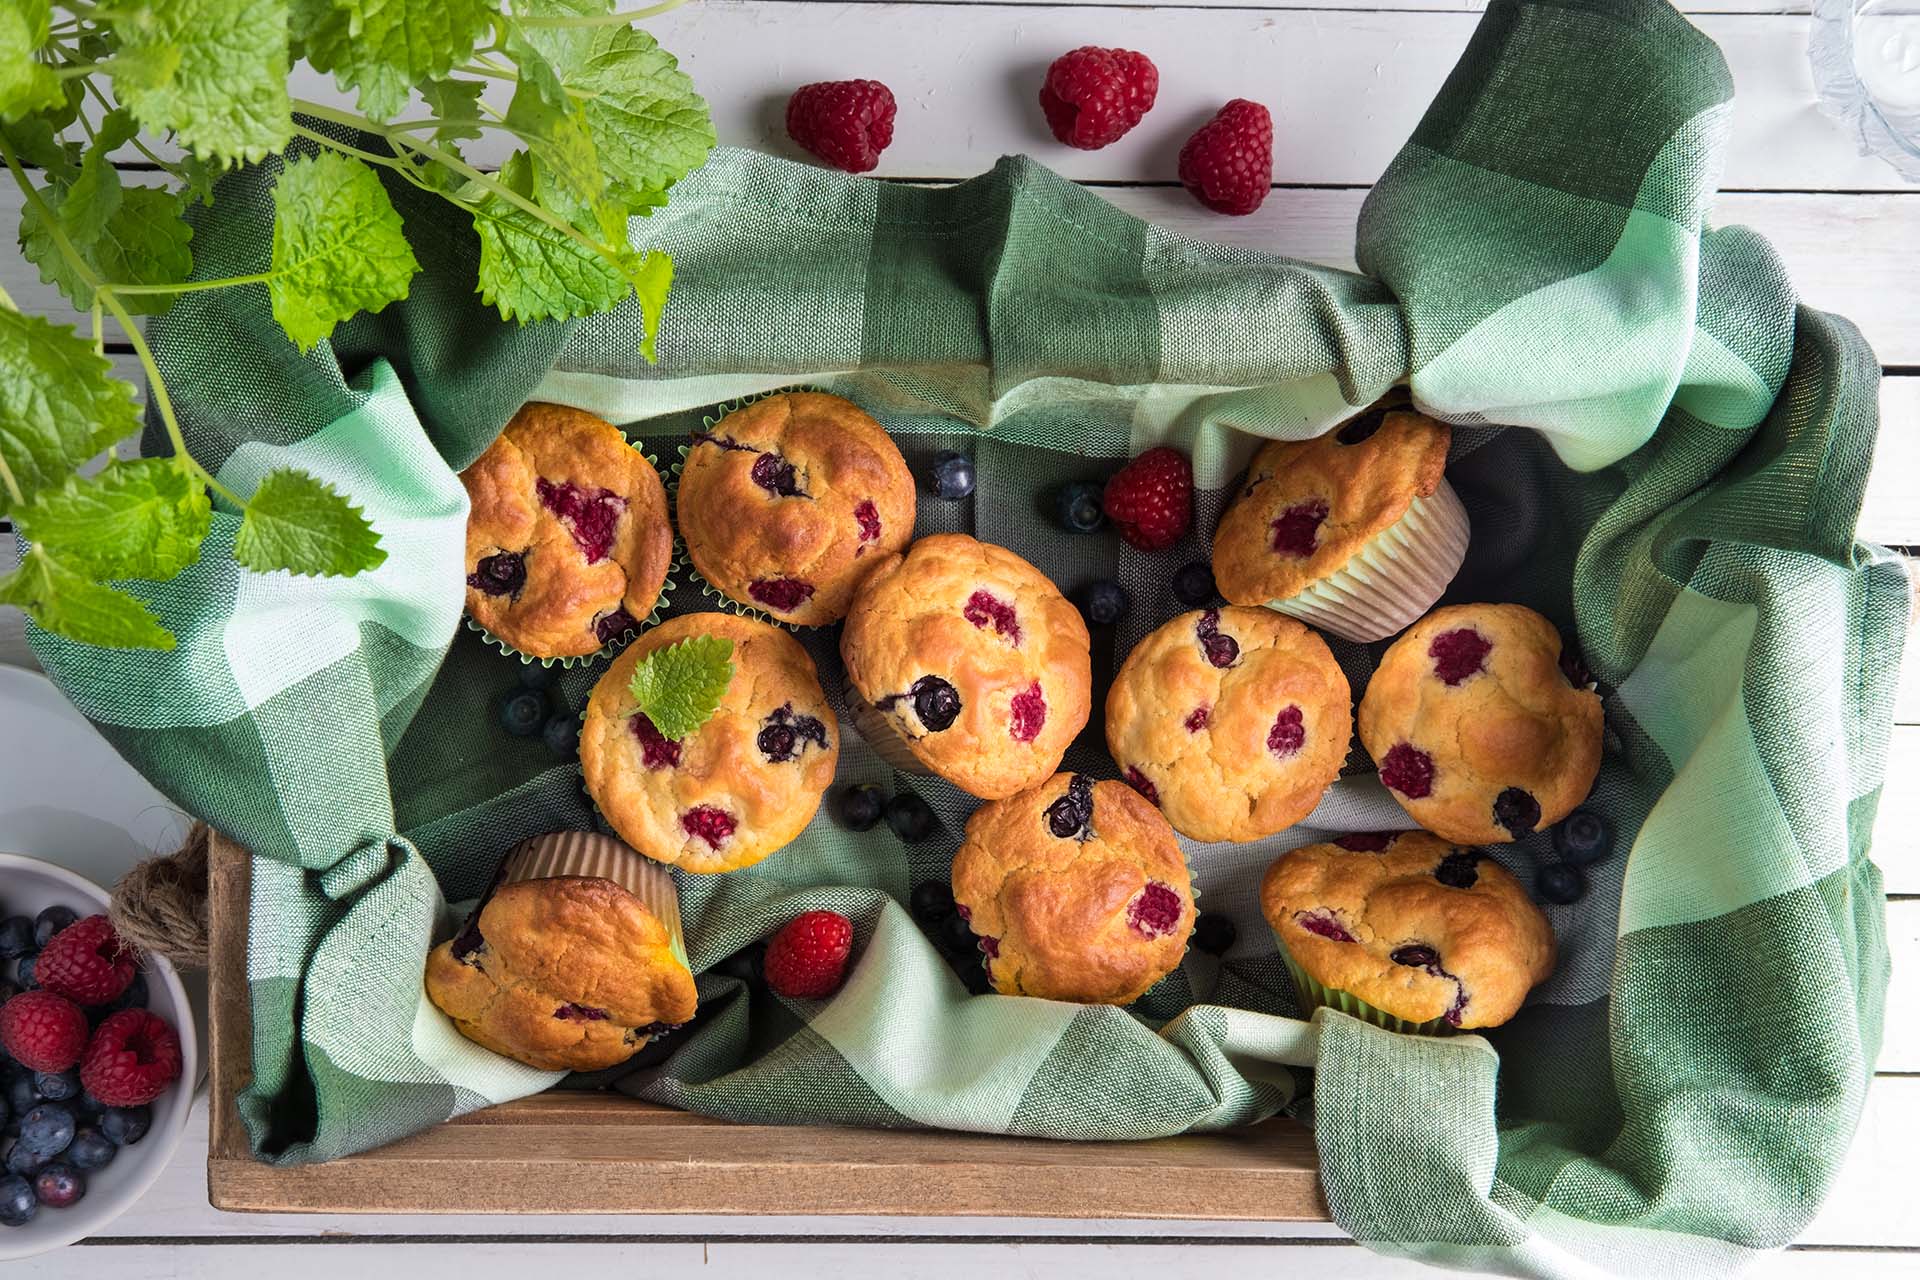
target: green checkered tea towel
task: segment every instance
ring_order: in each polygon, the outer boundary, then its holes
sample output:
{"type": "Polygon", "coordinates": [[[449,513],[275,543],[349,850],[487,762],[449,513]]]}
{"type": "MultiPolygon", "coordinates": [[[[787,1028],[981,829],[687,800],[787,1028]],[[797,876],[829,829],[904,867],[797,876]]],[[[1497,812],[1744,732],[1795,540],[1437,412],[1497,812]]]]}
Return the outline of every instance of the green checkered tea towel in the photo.
{"type": "MultiPolygon", "coordinates": [[[[504,327],[473,296],[475,243],[435,199],[391,189],[425,270],[405,303],[357,320],[302,358],[244,290],[186,295],[152,332],[196,453],[243,494],[273,465],[296,464],[363,502],[391,553],[380,570],[350,580],[239,572],[223,515],[199,564],[168,584],[133,586],[181,640],[173,653],[96,651],[37,635],[37,652],[75,701],[166,794],[256,850],[249,957],[256,1076],[240,1107],[262,1160],[324,1161],[557,1081],[469,1045],[421,998],[422,959],[510,846],[531,834],[594,823],[575,764],[497,728],[492,709],[517,667],[462,628],[463,468],[530,396],[605,414],[669,462],[705,411],[742,395],[804,382],[850,396],[881,419],[916,465],[954,445],[976,457],[977,497],[920,503],[919,533],[958,528],[1018,550],[1068,590],[1115,575],[1133,592],[1132,615],[1096,648],[1099,674],[1173,610],[1171,570],[1195,557],[1258,437],[1309,438],[1406,377],[1421,405],[1457,424],[1449,474],[1472,517],[1473,547],[1449,598],[1525,602],[1575,636],[1606,697],[1609,749],[1593,798],[1619,834],[1579,903],[1550,908],[1562,961],[1517,1019],[1489,1034],[1415,1040],[1328,1012],[1302,1023],[1257,906],[1260,873],[1281,850],[1340,831],[1406,825],[1361,755],[1305,826],[1254,845],[1187,846],[1205,905],[1239,927],[1224,958],[1198,954],[1130,1010],[973,995],[902,905],[916,882],[942,878],[972,800],[943,784],[913,782],[943,819],[944,835],[919,846],[817,820],[795,844],[748,871],[679,879],[703,1014],[689,1032],[585,1083],[740,1121],[956,1128],[1077,1139],[1141,1138],[1248,1123],[1287,1107],[1312,1118],[1333,1214],[1368,1245],[1437,1262],[1544,1276],[1722,1271],[1796,1234],[1831,1183],[1859,1113],[1878,1043],[1886,965],[1880,880],[1865,854],[1883,775],[1906,596],[1900,568],[1853,535],[1875,429],[1877,364],[1849,323],[1796,305],[1777,258],[1754,234],[1705,225],[1728,120],[1729,78],[1713,45],[1653,0],[1495,0],[1454,76],[1362,210],[1357,275],[1194,241],[1139,222],[1023,158],[950,190],[879,183],[723,150],[634,233],[679,263],[656,367],[638,357],[639,314],[627,308],[568,327],[504,327]],[[1164,440],[1192,453],[1200,492],[1196,537],[1154,556],[1050,527],[1041,495],[1164,440]],[[753,993],[715,966],[804,907],[849,914],[859,953],[844,990],[820,1003],[753,993]]],[[[229,178],[195,226],[200,271],[258,271],[268,253],[270,165],[229,178]]],[[[898,781],[847,731],[840,780],[898,781]]],[[[1550,840],[1538,833],[1494,853],[1529,884],[1550,840]]],[[[1112,776],[1096,723],[1065,766],[1112,776]]],[[[833,692],[842,672],[829,631],[803,635],[833,692]]],[[[1380,650],[1334,643],[1358,691],[1380,650]]],[[[671,610],[719,607],[685,568],[671,610]]],[[[599,667],[563,674],[554,695],[578,707],[599,667]]]]}

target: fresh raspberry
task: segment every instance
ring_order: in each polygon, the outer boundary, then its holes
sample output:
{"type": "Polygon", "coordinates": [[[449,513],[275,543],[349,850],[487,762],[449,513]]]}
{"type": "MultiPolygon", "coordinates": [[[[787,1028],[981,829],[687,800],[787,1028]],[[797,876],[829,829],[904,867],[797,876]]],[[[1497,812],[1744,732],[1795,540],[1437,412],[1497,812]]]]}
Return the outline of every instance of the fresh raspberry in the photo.
{"type": "Polygon", "coordinates": [[[38,958],[34,971],[39,986],[83,1006],[105,1005],[120,996],[132,982],[137,970],[136,953],[117,936],[105,914],[86,917],[55,934],[38,958]]]}
{"type": "Polygon", "coordinates": [[[1188,458],[1173,448],[1161,445],[1144,453],[1117,471],[1107,484],[1103,496],[1104,510],[1129,544],[1142,550],[1160,550],[1173,546],[1191,527],[1193,478],[1188,458]]]}
{"type": "Polygon", "coordinates": [[[17,994],[0,1007],[0,1045],[22,1065],[35,1071],[62,1072],[79,1061],[87,1044],[88,1028],[86,1015],[71,1000],[49,991],[36,989],[17,994]]]}
{"type": "Polygon", "coordinates": [[[876,168],[881,152],[891,143],[896,112],[895,98],[885,85],[870,79],[810,83],[795,91],[788,103],[786,125],[790,138],[823,161],[848,172],[863,173],[876,168]]]}
{"type": "Polygon", "coordinates": [[[779,995],[796,998],[821,998],[830,994],[840,986],[852,946],[852,926],[846,917],[830,911],[811,911],[798,916],[781,929],[769,943],[762,967],[767,985],[779,995]]]}
{"type": "Polygon", "coordinates": [[[182,1054],[179,1036],[168,1023],[146,1009],[127,1009],[111,1015],[96,1028],[79,1067],[83,1085],[93,1096],[110,1107],[129,1107],[149,1104],[182,1074],[182,1054]]]}
{"type": "Polygon", "coordinates": [[[1271,187],[1273,164],[1273,125],[1267,107],[1238,97],[1227,103],[1213,119],[1196,131],[1181,148],[1177,170],[1182,183],[1205,207],[1220,213],[1237,216],[1250,214],[1259,208],[1271,187]]]}
{"type": "Polygon", "coordinates": [[[1059,141],[1074,148],[1092,150],[1110,145],[1135,127],[1154,104],[1158,86],[1158,69],[1144,54],[1128,50],[1086,46],[1063,55],[1050,65],[1038,97],[1052,133],[1059,141]]]}

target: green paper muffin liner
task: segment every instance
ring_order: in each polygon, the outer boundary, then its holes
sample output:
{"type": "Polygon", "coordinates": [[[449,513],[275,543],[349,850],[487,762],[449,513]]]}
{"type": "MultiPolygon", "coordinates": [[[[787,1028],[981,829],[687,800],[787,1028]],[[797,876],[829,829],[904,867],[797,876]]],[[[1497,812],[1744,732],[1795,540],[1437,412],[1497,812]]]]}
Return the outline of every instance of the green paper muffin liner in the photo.
{"type": "Polygon", "coordinates": [[[1275,940],[1281,957],[1294,980],[1302,1001],[1302,1016],[1310,1018],[1314,1009],[1323,1006],[1335,1009],[1385,1029],[1411,1035],[1439,1036],[1456,1034],[1458,1030],[1441,1016],[1421,1022],[1412,1022],[1387,1013],[1344,990],[1329,987],[1313,978],[1295,961],[1276,931],[1275,940]]]}
{"type": "Polygon", "coordinates": [[[1441,596],[1464,562],[1469,536],[1469,517],[1451,485],[1443,477],[1432,496],[1416,497],[1401,518],[1373,537],[1339,570],[1290,597],[1266,602],[1267,606],[1317,628],[1356,642],[1372,642],[1397,633],[1426,613],[1441,596]]]}
{"type": "Polygon", "coordinates": [[[564,831],[531,838],[511,851],[501,869],[499,884],[563,876],[600,877],[620,885],[637,898],[660,920],[669,934],[671,951],[683,967],[689,967],[676,886],[667,869],[615,837],[594,832],[564,831]]]}

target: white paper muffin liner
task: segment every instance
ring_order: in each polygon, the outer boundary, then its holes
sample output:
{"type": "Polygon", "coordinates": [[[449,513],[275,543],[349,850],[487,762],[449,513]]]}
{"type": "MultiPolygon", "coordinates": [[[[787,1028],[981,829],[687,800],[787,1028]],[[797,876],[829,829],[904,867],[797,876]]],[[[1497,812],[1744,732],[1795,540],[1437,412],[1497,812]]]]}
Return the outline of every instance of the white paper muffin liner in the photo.
{"type": "Polygon", "coordinates": [[[563,831],[531,838],[512,850],[501,867],[499,885],[520,881],[566,876],[603,878],[618,884],[636,897],[667,928],[673,953],[682,965],[689,967],[676,886],[668,870],[613,836],[587,831],[563,831]]]}
{"type": "Polygon", "coordinates": [[[861,738],[890,766],[900,772],[921,776],[938,776],[937,772],[917,757],[912,750],[908,740],[893,718],[867,701],[849,679],[844,686],[844,697],[861,738]]]}
{"type": "Polygon", "coordinates": [[[1452,487],[1443,477],[1432,496],[1414,498],[1404,516],[1369,540],[1341,569],[1291,597],[1266,602],[1268,607],[1351,641],[1372,642],[1398,633],[1430,610],[1460,569],[1468,546],[1469,516],[1452,487]]]}

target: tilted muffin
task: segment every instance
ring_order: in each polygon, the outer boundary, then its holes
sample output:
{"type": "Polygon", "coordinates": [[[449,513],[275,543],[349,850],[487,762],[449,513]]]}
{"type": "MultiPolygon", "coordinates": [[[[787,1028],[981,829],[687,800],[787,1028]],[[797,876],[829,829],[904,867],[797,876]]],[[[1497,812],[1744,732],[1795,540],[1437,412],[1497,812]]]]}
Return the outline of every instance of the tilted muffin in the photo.
{"type": "Polygon", "coordinates": [[[515,650],[540,659],[590,656],[635,628],[654,610],[670,564],[672,537],[664,488],[651,463],[612,425],[584,411],[534,401],[522,408],[488,449],[460,475],[471,502],[466,535],[467,612],[480,626],[515,650]]]}
{"type": "Polygon", "coordinates": [[[729,598],[799,625],[824,626],[843,618],[861,580],[874,565],[909,544],[915,519],[915,481],[896,445],[876,421],[849,400],[821,393],[791,392],[763,398],[730,413],[706,430],[695,433],[683,468],[678,497],[678,522],[694,567],[729,598]]]}
{"type": "Polygon", "coordinates": [[[1220,521],[1213,544],[1213,565],[1220,594],[1235,604],[1269,606],[1352,641],[1383,639],[1409,624],[1438,599],[1463,563],[1468,537],[1467,514],[1443,476],[1451,428],[1389,398],[1325,435],[1309,441],[1268,443],[1255,455],[1242,490],[1220,521]]]}
{"type": "Polygon", "coordinates": [[[656,1035],[691,1020],[697,1005],[695,981],[686,961],[675,889],[666,871],[609,837],[580,831],[534,838],[506,858],[494,883],[456,936],[431,950],[425,971],[425,991],[464,1036],[497,1053],[545,1070],[594,1070],[624,1062],[656,1035]]]}
{"type": "Polygon", "coordinates": [[[903,556],[889,557],[864,581],[840,641],[862,734],[882,752],[902,746],[907,758],[982,799],[1001,799],[1050,777],[1089,716],[1091,696],[1090,638],[1083,617],[1037,569],[1013,552],[960,534],[942,534],[918,540],[903,556]]]}
{"type": "Polygon", "coordinates": [[[1556,946],[1550,925],[1513,876],[1482,854],[1458,848],[1424,831],[1347,837],[1290,851],[1272,864],[1261,885],[1262,910],[1310,1008],[1323,1003],[1395,1030],[1429,1033],[1497,1026],[1516,1014],[1529,990],[1552,973],[1556,946]]]}
{"type": "Polygon", "coordinates": [[[819,684],[811,657],[789,633],[763,621],[718,612],[677,616],[648,631],[625,650],[592,689],[579,744],[583,776],[592,799],[620,835],[646,856],[690,872],[719,872],[752,865],[793,840],[810,822],[833,775],[838,755],[838,726],[819,684]],[[629,687],[634,668],[650,654],[695,635],[733,640],[733,674],[716,712],[698,728],[678,741],[667,739],[637,705],[629,687]]]}
{"type": "Polygon", "coordinates": [[[1381,781],[1419,825],[1452,841],[1475,844],[1508,842],[1564,818],[1589,794],[1598,770],[1604,741],[1601,698],[1583,684],[1575,685],[1561,666],[1562,639],[1552,623],[1531,609],[1511,604],[1465,604],[1436,609],[1395,642],[1383,656],[1359,706],[1359,736],[1379,768],[1381,781]]]}
{"type": "Polygon", "coordinates": [[[1130,784],[1157,804],[1178,832],[1201,841],[1249,841],[1279,832],[1309,815],[1338,776],[1353,734],[1349,683],[1323,639],[1298,622],[1262,608],[1230,607],[1182,614],[1150,633],[1128,655],[1107,697],[1105,725],[1109,749],[1130,784]]]}
{"type": "Polygon", "coordinates": [[[979,938],[991,982],[999,993],[1088,1003],[1127,1004],[1140,997],[1181,963],[1196,915],[1190,873],[1170,826],[1153,806],[1124,784],[1062,773],[1027,791],[981,806],[972,817],[952,865],[952,889],[957,907],[979,938]]]}

